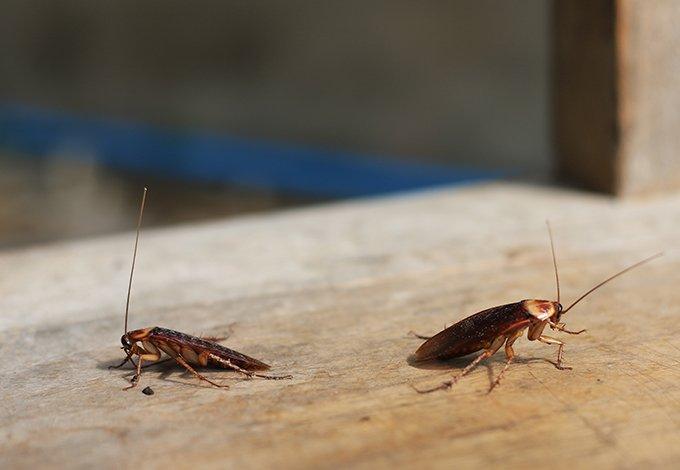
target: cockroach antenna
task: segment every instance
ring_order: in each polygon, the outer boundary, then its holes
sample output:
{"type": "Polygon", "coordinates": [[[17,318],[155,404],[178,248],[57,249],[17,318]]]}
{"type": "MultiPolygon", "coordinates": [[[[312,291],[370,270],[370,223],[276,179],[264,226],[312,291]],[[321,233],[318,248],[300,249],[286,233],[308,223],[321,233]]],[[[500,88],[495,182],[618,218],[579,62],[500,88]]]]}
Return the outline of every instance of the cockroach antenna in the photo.
{"type": "Polygon", "coordinates": [[[556,259],[553,236],[551,227],[550,223],[547,219],[546,222],[549,236],[551,249],[554,268],[556,284],[557,294],[557,302],[560,303],[560,285],[559,280],[558,269],[556,259]]]}
{"type": "Polygon", "coordinates": [[[603,286],[612,280],[637,267],[638,267],[663,255],[663,252],[659,252],[632,265],[622,270],[606,279],[595,286],[582,295],[576,300],[568,307],[562,311],[563,315],[578,303],[590,294],[599,288],[603,286]]]}
{"type": "Polygon", "coordinates": [[[127,296],[125,312],[124,333],[127,333],[128,319],[131,290],[135,265],[138,246],[140,231],[145,205],[146,196],[148,191],[148,187],[144,187],[143,192],[138,219],[132,262],[128,286],[127,292],[127,296]]]}
{"type": "Polygon", "coordinates": [[[415,389],[420,393],[427,393],[450,388],[471,371],[482,361],[496,353],[501,347],[505,346],[506,362],[500,373],[490,385],[489,392],[499,384],[504,374],[514,359],[515,355],[512,345],[527,330],[527,339],[557,346],[557,360],[552,364],[558,369],[563,370],[572,368],[563,364],[564,342],[559,339],[543,334],[545,327],[549,325],[551,329],[568,334],[577,335],[586,331],[585,329],[576,331],[568,330],[565,323],[560,322],[561,316],[590,294],[614,279],[662,255],[658,253],[642,260],[612,275],[583,294],[564,310],[560,302],[560,284],[553,235],[549,221],[546,221],[549,236],[554,268],[557,293],[557,300],[529,299],[490,308],[469,316],[448,327],[431,337],[415,335],[427,339],[412,356],[415,363],[434,360],[446,360],[479,352],[480,354],[455,376],[436,387],[423,390],[415,389]]]}
{"type": "MultiPolygon", "coordinates": [[[[222,338],[209,337],[203,338],[156,326],[136,330],[128,331],[128,320],[131,290],[141,227],[147,192],[146,186],[141,201],[126,300],[124,333],[121,339],[122,348],[127,356],[120,364],[109,368],[120,368],[129,361],[135,366],[136,372],[126,390],[137,386],[142,372],[143,363],[160,363],[163,352],[200,380],[221,388],[229,388],[229,386],[216,383],[196,371],[194,367],[206,367],[210,365],[238,372],[250,378],[256,377],[271,380],[290,379],[291,375],[273,376],[258,372],[270,369],[269,365],[259,360],[218,344],[222,338]],[[134,356],[139,359],[135,365],[134,356]]],[[[148,387],[142,391],[146,394],[153,394],[152,390],[148,387]]]]}

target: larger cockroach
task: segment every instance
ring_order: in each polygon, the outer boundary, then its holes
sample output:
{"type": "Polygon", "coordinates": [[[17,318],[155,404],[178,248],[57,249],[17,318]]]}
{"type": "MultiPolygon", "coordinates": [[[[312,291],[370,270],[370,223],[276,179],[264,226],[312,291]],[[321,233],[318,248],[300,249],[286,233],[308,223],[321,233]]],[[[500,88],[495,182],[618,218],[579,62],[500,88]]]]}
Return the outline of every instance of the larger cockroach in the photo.
{"type": "Polygon", "coordinates": [[[548,227],[557,291],[557,301],[530,299],[490,308],[472,315],[450,326],[432,337],[415,335],[420,338],[427,339],[415,352],[413,359],[417,362],[451,359],[468,355],[479,351],[483,351],[456,376],[436,387],[417,391],[421,393],[427,393],[451,387],[476,367],[480,362],[494,354],[504,345],[506,360],[504,367],[490,386],[489,391],[499,384],[503,376],[515,357],[513,343],[528,329],[527,336],[530,341],[538,340],[543,343],[558,346],[555,367],[561,370],[572,368],[563,364],[564,341],[542,334],[548,324],[551,329],[574,335],[581,334],[587,330],[573,331],[567,330],[564,323],[560,322],[562,316],[587,296],[613,279],[663,254],[658,253],[628,267],[604,280],[583,294],[565,309],[560,302],[560,285],[552,233],[549,223],[548,227]]]}
{"type": "Polygon", "coordinates": [[[183,367],[197,378],[217,387],[228,388],[228,385],[215,383],[196,371],[191,365],[205,367],[210,365],[220,368],[232,370],[242,373],[249,378],[256,377],[275,380],[290,378],[291,376],[273,376],[261,374],[256,372],[271,369],[268,364],[231,349],[225,347],[217,343],[220,338],[201,338],[173,330],[160,327],[152,327],[129,331],[127,329],[131,288],[139,240],[139,236],[148,188],[144,188],[137,225],[132,264],[128,285],[125,315],[124,333],[121,338],[122,348],[126,354],[125,360],[112,368],[120,368],[129,361],[137,368],[130,385],[123,390],[135,387],[139,382],[143,362],[158,363],[161,359],[163,353],[183,367]],[[138,361],[135,365],[134,356],[138,357],[138,361]]]}

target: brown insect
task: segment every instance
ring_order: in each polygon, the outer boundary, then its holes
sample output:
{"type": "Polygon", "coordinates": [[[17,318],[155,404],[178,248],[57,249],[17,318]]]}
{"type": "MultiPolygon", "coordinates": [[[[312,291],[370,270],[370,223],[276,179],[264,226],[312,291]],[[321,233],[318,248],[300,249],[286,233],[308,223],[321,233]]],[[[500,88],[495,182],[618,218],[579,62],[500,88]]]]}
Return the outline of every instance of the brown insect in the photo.
{"type": "Polygon", "coordinates": [[[240,372],[249,378],[256,377],[275,380],[291,378],[291,376],[270,376],[254,372],[270,369],[270,366],[263,362],[231,349],[225,347],[215,342],[224,338],[201,338],[161,327],[152,327],[130,331],[127,331],[130,295],[137,251],[140,230],[146,198],[147,188],[144,188],[137,226],[131,271],[129,280],[126,305],[124,334],[121,338],[122,348],[126,352],[126,357],[120,365],[111,368],[120,368],[129,361],[136,367],[136,372],[126,390],[135,387],[139,382],[143,362],[156,363],[161,362],[162,352],[169,356],[166,360],[174,360],[197,378],[218,387],[228,388],[228,385],[221,385],[210,380],[195,370],[192,365],[205,367],[209,365],[240,372]],[[138,361],[136,365],[132,356],[138,356],[138,361]]]}
{"type": "Polygon", "coordinates": [[[561,370],[572,368],[563,365],[563,355],[564,343],[557,339],[543,334],[544,328],[549,324],[551,329],[574,335],[581,334],[587,330],[573,331],[567,330],[564,323],[560,322],[561,317],[587,296],[613,279],[659,256],[663,253],[656,254],[622,270],[601,282],[581,296],[565,309],[560,302],[560,287],[552,233],[549,223],[548,227],[557,289],[557,301],[530,299],[490,308],[472,315],[454,324],[432,337],[414,335],[422,339],[427,339],[417,350],[414,355],[415,362],[443,360],[465,356],[474,352],[483,351],[456,376],[436,387],[424,390],[415,389],[421,394],[449,388],[476,367],[480,362],[496,353],[505,344],[506,364],[489,388],[489,393],[498,384],[515,357],[513,343],[528,329],[527,337],[531,341],[537,340],[550,345],[558,345],[555,367],[561,370]]]}

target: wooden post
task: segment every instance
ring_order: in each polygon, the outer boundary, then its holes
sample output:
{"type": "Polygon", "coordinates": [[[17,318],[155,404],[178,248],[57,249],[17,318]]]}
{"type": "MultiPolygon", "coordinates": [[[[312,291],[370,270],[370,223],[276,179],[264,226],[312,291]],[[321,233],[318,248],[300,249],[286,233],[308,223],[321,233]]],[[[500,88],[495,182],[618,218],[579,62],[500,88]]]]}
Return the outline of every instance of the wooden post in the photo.
{"type": "Polygon", "coordinates": [[[619,195],[641,194],[680,188],[680,59],[680,31],[675,27],[680,19],[680,3],[668,0],[577,0],[554,3],[554,129],[559,175],[584,187],[619,195]]]}

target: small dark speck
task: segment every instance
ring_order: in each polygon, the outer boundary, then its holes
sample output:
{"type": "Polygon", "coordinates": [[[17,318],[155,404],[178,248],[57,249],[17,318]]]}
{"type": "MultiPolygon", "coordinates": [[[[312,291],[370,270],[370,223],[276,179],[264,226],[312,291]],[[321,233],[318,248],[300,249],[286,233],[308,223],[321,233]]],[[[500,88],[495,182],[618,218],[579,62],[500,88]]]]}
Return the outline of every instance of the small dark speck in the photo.
{"type": "Polygon", "coordinates": [[[362,422],[366,422],[371,420],[371,417],[369,416],[364,416],[360,418],[361,423],[362,422]]]}
{"type": "Polygon", "coordinates": [[[155,393],[151,387],[148,386],[142,390],[142,394],[143,393],[148,396],[154,395],[154,393],[155,393]]]}
{"type": "Polygon", "coordinates": [[[598,378],[597,377],[597,382],[602,382],[602,379],[598,378]]]}

